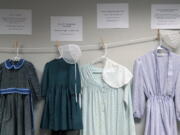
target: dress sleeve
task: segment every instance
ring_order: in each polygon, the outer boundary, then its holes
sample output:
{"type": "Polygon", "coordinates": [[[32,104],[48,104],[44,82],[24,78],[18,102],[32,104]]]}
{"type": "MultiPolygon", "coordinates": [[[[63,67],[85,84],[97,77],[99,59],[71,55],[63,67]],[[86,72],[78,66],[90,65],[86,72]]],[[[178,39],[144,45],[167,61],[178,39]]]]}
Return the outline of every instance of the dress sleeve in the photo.
{"type": "Polygon", "coordinates": [[[180,121],[180,73],[179,73],[177,78],[175,92],[175,106],[176,112],[177,120],[180,121]]]}
{"type": "Polygon", "coordinates": [[[133,80],[133,114],[135,118],[140,119],[141,119],[144,114],[146,101],[144,90],[144,83],[142,71],[142,63],[140,59],[137,59],[134,64],[133,73],[133,77],[134,75],[133,80]]]}
{"type": "Polygon", "coordinates": [[[30,89],[32,90],[33,98],[34,100],[38,100],[40,97],[40,86],[37,74],[35,68],[33,64],[32,64],[28,67],[30,68],[29,72],[30,84],[30,89]]]}
{"type": "Polygon", "coordinates": [[[131,87],[130,83],[126,85],[124,91],[124,99],[126,112],[127,116],[126,114],[127,124],[128,122],[127,126],[128,126],[127,128],[129,129],[125,129],[124,133],[128,134],[129,135],[135,135],[135,127],[133,115],[132,102],[131,91],[131,87]],[[128,132],[130,133],[125,133],[128,132]]]}
{"type": "Polygon", "coordinates": [[[43,74],[41,82],[41,96],[44,97],[47,95],[48,84],[49,78],[49,77],[48,73],[49,75],[48,67],[47,63],[44,68],[43,74]]]}

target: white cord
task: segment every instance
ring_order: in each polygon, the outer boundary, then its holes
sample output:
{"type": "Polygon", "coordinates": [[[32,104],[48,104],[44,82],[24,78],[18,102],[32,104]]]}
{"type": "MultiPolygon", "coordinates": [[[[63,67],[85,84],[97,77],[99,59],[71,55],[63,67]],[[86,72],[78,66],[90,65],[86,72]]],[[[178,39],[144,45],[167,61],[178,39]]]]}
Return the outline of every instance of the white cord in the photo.
{"type": "MultiPolygon", "coordinates": [[[[125,46],[134,45],[140,43],[155,41],[156,39],[156,37],[150,37],[146,38],[142,38],[134,40],[127,41],[121,42],[122,41],[117,42],[105,43],[105,44],[107,47],[108,48],[120,47],[125,46]]],[[[54,47],[42,47],[38,48],[39,47],[35,48],[18,48],[21,49],[21,53],[23,49],[23,52],[31,52],[30,50],[32,50],[32,52],[53,52],[57,52],[57,49],[54,47]]],[[[101,49],[101,46],[97,43],[98,44],[84,45],[79,45],[82,51],[97,50],[101,49]]],[[[11,52],[8,50],[13,50],[17,48],[12,48],[0,47],[0,52],[11,52]]]]}
{"type": "Polygon", "coordinates": [[[77,67],[76,66],[77,66],[75,62],[75,93],[76,103],[78,102],[78,98],[77,87],[77,76],[76,71],[77,73],[77,67]]]}

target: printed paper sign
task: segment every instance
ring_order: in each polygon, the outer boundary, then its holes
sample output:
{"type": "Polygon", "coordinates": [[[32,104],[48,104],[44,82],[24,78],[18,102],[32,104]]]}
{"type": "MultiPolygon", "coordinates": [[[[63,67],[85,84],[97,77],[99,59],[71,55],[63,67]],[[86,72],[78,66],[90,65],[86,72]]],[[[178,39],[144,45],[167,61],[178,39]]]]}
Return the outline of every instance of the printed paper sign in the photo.
{"type": "Polygon", "coordinates": [[[180,4],[153,4],[151,8],[151,28],[154,29],[179,29],[180,27],[180,4]]]}
{"type": "Polygon", "coordinates": [[[31,10],[15,9],[0,9],[0,34],[14,34],[31,35],[32,33],[32,12],[31,10]]]}
{"type": "Polygon", "coordinates": [[[58,41],[56,40],[63,41],[81,41],[83,40],[82,31],[83,25],[83,21],[82,16],[52,16],[51,19],[51,40],[54,41],[58,41]]]}
{"type": "Polygon", "coordinates": [[[103,3],[105,4],[97,4],[97,27],[100,28],[128,28],[129,26],[129,12],[128,5],[127,3],[123,3],[109,4],[103,3]]]}

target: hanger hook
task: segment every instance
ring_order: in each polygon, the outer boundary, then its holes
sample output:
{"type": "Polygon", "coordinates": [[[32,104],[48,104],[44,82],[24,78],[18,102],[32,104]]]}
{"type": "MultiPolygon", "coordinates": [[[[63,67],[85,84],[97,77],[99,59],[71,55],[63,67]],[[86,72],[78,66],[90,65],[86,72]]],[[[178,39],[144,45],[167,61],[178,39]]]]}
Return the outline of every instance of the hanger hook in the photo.
{"type": "Polygon", "coordinates": [[[16,41],[15,42],[16,54],[18,58],[19,54],[19,49],[20,45],[19,47],[19,43],[20,42],[16,41]]]}

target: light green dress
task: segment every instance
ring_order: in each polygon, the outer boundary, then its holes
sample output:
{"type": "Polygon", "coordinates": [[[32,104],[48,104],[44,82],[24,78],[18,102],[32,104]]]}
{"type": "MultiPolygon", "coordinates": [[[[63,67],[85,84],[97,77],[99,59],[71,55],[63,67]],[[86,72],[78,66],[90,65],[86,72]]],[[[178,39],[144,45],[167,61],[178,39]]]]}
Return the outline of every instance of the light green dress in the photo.
{"type": "MultiPolygon", "coordinates": [[[[82,90],[82,100],[83,122],[83,129],[81,133],[83,135],[135,135],[135,129],[132,108],[131,94],[130,81],[126,84],[119,88],[113,88],[106,83],[105,82],[102,78],[103,69],[95,67],[95,66],[89,64],[87,65],[82,66],[80,72],[81,72],[82,90]]],[[[116,66],[120,69],[121,67],[116,66]]],[[[121,74],[124,75],[126,74],[121,74]]]]}

